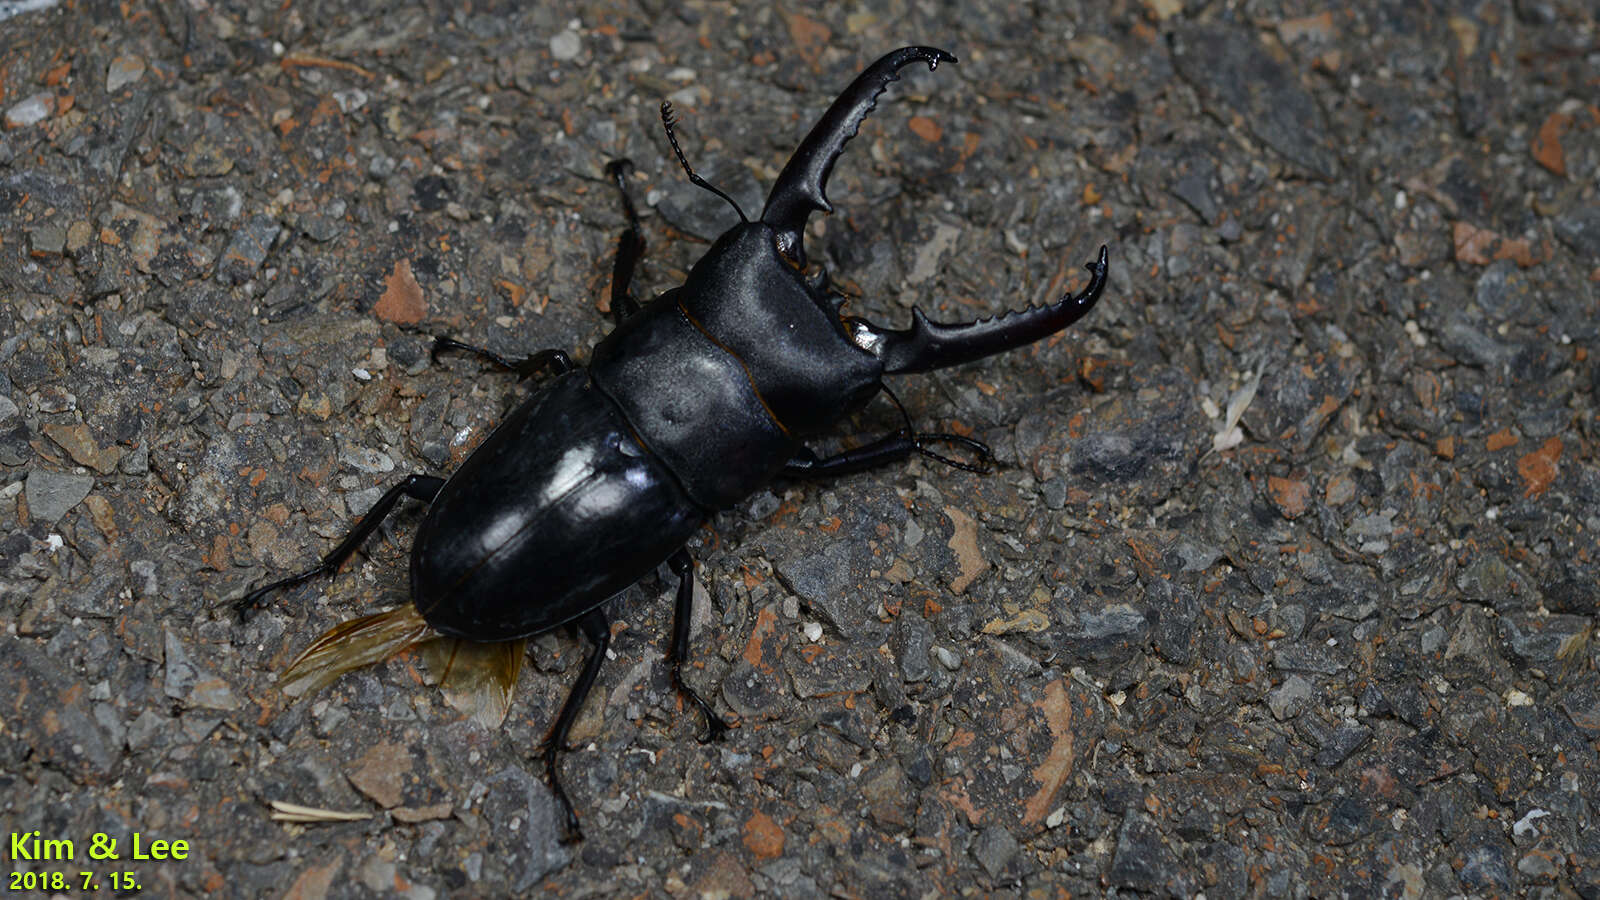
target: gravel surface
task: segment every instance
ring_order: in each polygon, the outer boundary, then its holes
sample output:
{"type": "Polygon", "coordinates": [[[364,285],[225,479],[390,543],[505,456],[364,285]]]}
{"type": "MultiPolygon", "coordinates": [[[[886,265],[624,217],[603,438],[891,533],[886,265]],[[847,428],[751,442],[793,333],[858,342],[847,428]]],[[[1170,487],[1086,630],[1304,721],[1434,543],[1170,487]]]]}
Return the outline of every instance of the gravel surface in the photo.
{"type": "MultiPolygon", "coordinates": [[[[1576,0],[1402,4],[1203,3],[855,4],[835,15],[717,3],[536,10],[517,4],[0,2],[0,666],[0,831],[76,842],[73,862],[5,858],[8,871],[128,870],[155,896],[920,896],[961,894],[1243,896],[1600,896],[1600,689],[1595,681],[1600,469],[1596,464],[1600,263],[1600,41],[1594,5],[1576,0]],[[605,296],[622,213],[601,167],[629,156],[651,248],[638,280],[647,295],[676,284],[731,213],[681,177],[656,119],[663,98],[676,104],[687,155],[751,209],[832,96],[872,58],[912,41],[950,48],[960,65],[907,70],[844,156],[807,245],[870,319],[901,324],[914,303],[946,321],[990,315],[1082,286],[1084,263],[1109,244],[1112,278],[1097,309],[1070,331],[1008,355],[893,383],[920,426],[987,440],[1004,466],[982,477],[923,459],[826,483],[781,483],[711,520],[692,542],[701,601],[689,677],[739,729],[704,746],[663,665],[674,580],[664,569],[611,601],[612,652],[562,768],[588,837],[565,846],[535,752],[586,651],[564,632],[534,640],[507,722],[489,731],[446,704],[414,654],[364,670],[296,703],[278,692],[275,673],[331,624],[406,601],[406,558],[419,507],[410,502],[339,575],[285,593],[245,625],[226,602],[314,562],[386,488],[408,473],[448,474],[530,386],[456,356],[431,366],[422,328],[515,354],[565,347],[581,362],[609,327],[605,296]],[[273,822],[272,800],[358,814],[356,821],[304,825],[273,822]],[[128,860],[135,836],[188,843],[185,860],[128,860]],[[118,839],[118,864],[88,858],[95,834],[118,839]]],[[[880,401],[825,446],[896,427],[896,412],[880,401]]]]}

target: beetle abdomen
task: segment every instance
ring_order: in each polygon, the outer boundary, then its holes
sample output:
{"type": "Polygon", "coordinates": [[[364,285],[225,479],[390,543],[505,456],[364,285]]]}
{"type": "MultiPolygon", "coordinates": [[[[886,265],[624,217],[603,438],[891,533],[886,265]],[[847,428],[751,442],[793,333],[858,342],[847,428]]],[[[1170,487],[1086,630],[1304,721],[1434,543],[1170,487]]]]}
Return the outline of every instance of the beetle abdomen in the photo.
{"type": "Polygon", "coordinates": [[[658,459],[640,447],[615,404],[594,383],[586,370],[578,369],[554,379],[514,410],[440,489],[419,529],[411,558],[412,599],[430,625],[446,634],[478,641],[506,640],[540,633],[583,614],[650,572],[687,540],[704,516],[658,459]]]}
{"type": "Polygon", "coordinates": [[[594,381],[617,404],[645,446],[678,478],[687,496],[709,511],[728,507],[771,481],[798,449],[798,441],[783,429],[759,392],[743,360],[710,337],[681,311],[675,291],[664,294],[627,320],[595,348],[591,366],[594,381]]]}

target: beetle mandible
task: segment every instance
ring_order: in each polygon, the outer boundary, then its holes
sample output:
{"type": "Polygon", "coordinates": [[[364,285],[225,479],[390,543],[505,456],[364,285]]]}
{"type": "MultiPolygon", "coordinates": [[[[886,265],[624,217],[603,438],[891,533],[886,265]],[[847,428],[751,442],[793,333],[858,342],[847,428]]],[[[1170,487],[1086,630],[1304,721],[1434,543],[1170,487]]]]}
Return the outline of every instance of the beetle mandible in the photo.
{"type": "Polygon", "coordinates": [[[563,811],[567,839],[581,837],[577,817],[557,775],[557,758],[604,659],[610,633],[603,603],[666,562],[678,581],[669,659],[674,688],[705,715],[710,740],[729,727],[681,676],[688,649],[694,565],[685,544],[703,521],[783,476],[812,477],[854,472],[921,453],[963,468],[984,470],[992,459],[987,447],[969,437],[915,432],[910,426],[836,455],[822,457],[803,445],[884,390],[882,376],[954,366],[1031,343],[1067,327],[1093,307],[1106,282],[1107,250],[1102,246],[1085,290],[1052,303],[966,324],[934,324],[915,308],[910,328],[891,331],[846,314],[822,274],[808,274],[802,234],[811,213],[832,211],[824,190],[835,161],[900,69],[918,60],[933,68],[957,59],[941,49],[913,45],[890,52],[860,73],[813,127],[780,174],[759,219],[751,221],[731,198],[693,172],[674,135],[670,106],[663,104],[662,119],[672,149],[691,182],[728,200],[743,220],[718,238],[680,285],[640,307],[627,287],[645,243],[618,163],[606,169],[621,185],[628,222],[613,265],[612,310],[619,323],[594,349],[587,369],[560,350],[544,350],[516,362],[447,338],[437,338],[433,350],[467,350],[524,375],[545,371],[555,375],[518,406],[448,479],[416,473],[389,489],[317,567],[250,592],[236,604],[243,611],[257,607],[268,593],[335,572],[405,496],[429,503],[410,552],[411,605],[343,623],[318,638],[285,673],[286,690],[312,690],[345,672],[440,635],[458,639],[451,654],[478,654],[480,672],[461,681],[490,720],[504,715],[527,638],[566,625],[582,633],[593,646],[542,750],[547,782],[563,811]],[[965,445],[978,464],[946,459],[929,448],[938,443],[965,445]]]}

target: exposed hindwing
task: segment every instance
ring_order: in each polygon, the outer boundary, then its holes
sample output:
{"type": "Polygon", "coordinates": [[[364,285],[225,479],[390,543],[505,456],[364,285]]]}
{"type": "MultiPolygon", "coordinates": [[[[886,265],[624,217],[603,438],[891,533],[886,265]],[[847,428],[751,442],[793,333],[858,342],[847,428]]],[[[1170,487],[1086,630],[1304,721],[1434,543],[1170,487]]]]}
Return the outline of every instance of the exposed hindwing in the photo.
{"type": "Polygon", "coordinates": [[[497,729],[506,718],[525,655],[527,639],[485,643],[442,637],[423,643],[420,654],[431,675],[437,682],[447,703],[453,708],[468,715],[485,729],[497,729]]]}
{"type": "Polygon", "coordinates": [[[319,691],[346,673],[383,661],[410,648],[418,647],[432,681],[439,686],[447,703],[489,730],[499,727],[507,714],[525,655],[527,639],[484,643],[443,636],[430,627],[411,603],[390,610],[342,622],[321,635],[287,667],[279,683],[286,696],[297,697],[319,691]]]}
{"type": "Polygon", "coordinates": [[[342,622],[322,634],[288,666],[280,680],[280,687],[286,695],[294,697],[318,691],[346,673],[365,666],[381,662],[402,651],[438,636],[411,603],[390,610],[342,622]]]}

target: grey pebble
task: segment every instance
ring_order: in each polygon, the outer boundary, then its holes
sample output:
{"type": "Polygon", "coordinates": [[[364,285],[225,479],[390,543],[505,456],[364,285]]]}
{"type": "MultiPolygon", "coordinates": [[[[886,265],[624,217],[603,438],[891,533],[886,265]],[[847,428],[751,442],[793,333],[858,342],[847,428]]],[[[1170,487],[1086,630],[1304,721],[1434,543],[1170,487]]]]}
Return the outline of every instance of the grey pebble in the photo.
{"type": "Polygon", "coordinates": [[[25,494],[31,516],[47,525],[52,525],[86,498],[95,485],[93,475],[61,473],[35,469],[29,473],[25,483],[25,494]]]}

